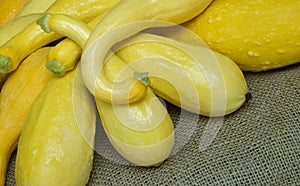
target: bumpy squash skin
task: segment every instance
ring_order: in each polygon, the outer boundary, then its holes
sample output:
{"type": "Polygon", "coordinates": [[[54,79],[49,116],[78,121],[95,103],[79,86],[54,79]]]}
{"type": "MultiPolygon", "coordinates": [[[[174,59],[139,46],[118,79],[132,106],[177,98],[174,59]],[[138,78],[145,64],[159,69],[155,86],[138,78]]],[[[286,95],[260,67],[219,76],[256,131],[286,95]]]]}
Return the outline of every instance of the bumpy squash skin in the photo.
{"type": "Polygon", "coordinates": [[[63,77],[53,79],[38,97],[34,103],[25,123],[24,129],[21,135],[18,147],[18,151],[16,161],[16,168],[15,172],[17,185],[23,186],[32,185],[30,186],[50,185],[55,186],[68,185],[81,186],[87,184],[92,167],[94,150],[93,152],[95,132],[95,127],[96,121],[94,104],[91,100],[89,94],[81,80],[75,79],[75,70],[68,73],[63,77]]]}
{"type": "MultiPolygon", "coordinates": [[[[48,44],[53,41],[62,38],[62,36],[58,34],[54,33],[45,33],[36,23],[32,23],[25,29],[2,46],[0,48],[0,72],[4,73],[8,73],[16,69],[22,60],[32,52],[41,47],[48,44]]],[[[46,11],[54,14],[65,14],[79,19],[82,21],[87,22],[89,21],[101,13],[105,12],[113,6],[117,4],[121,0],[84,0],[76,2],[75,4],[73,0],[58,0],[46,11]]]]}
{"type": "Polygon", "coordinates": [[[5,174],[8,161],[10,159],[11,153],[15,150],[26,118],[31,106],[35,99],[42,90],[46,86],[50,79],[54,77],[54,75],[45,69],[45,64],[47,57],[50,48],[41,48],[35,52],[25,59],[17,70],[10,75],[3,86],[0,96],[0,106],[1,110],[0,115],[0,185],[4,185],[5,174]]]}
{"type": "Polygon", "coordinates": [[[208,116],[220,116],[232,113],[242,106],[245,101],[248,90],[246,82],[242,72],[236,64],[229,58],[223,55],[201,46],[196,47],[191,45],[191,48],[182,48],[182,43],[171,39],[149,34],[141,34],[129,40],[115,53],[121,58],[129,64],[137,71],[149,71],[150,87],[154,90],[157,95],[182,108],[201,115],[208,116]],[[191,55],[187,52],[193,52],[194,56],[191,55]],[[197,55],[198,59],[195,58],[197,55]]]}
{"type": "Polygon", "coordinates": [[[29,0],[13,0],[15,1],[9,0],[0,0],[0,13],[1,11],[0,20],[0,25],[2,25],[14,19],[17,15],[19,13],[29,0]]]}
{"type": "Polygon", "coordinates": [[[184,24],[183,25],[196,33],[213,49],[233,59],[240,67],[243,71],[252,71],[256,72],[274,69],[296,63],[300,61],[300,44],[299,40],[300,36],[300,22],[295,20],[300,20],[300,1],[290,0],[283,1],[279,0],[246,1],[240,0],[215,0],[204,12],[194,19],[184,24]]]}

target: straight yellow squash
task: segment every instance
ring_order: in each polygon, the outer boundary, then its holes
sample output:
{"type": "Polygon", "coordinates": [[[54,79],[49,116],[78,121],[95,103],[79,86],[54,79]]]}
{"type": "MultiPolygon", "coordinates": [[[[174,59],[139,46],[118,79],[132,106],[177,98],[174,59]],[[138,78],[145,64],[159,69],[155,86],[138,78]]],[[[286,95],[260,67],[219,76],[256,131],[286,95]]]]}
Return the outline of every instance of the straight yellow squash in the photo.
{"type": "MultiPolygon", "coordinates": [[[[45,33],[36,23],[32,23],[21,32],[10,40],[0,47],[0,72],[4,73],[8,73],[16,69],[22,60],[32,52],[41,47],[55,40],[62,38],[64,36],[54,33],[45,33]]],[[[72,0],[58,0],[49,7],[50,8],[46,11],[50,13],[55,13],[69,15],[73,17],[77,18],[85,22],[87,22],[91,20],[98,15],[108,10],[112,7],[116,5],[121,0],[79,0],[75,2],[72,0]]]]}
{"type": "Polygon", "coordinates": [[[26,119],[32,104],[38,95],[46,86],[51,78],[56,77],[45,68],[45,64],[47,57],[50,48],[41,48],[32,54],[24,60],[20,66],[15,72],[11,73],[3,86],[0,96],[0,167],[0,185],[4,184],[6,172],[7,164],[10,158],[12,152],[16,149],[18,141],[26,119]]]}
{"type": "Polygon", "coordinates": [[[16,182],[18,186],[39,186],[43,185],[56,186],[82,186],[87,184],[93,163],[96,116],[94,104],[87,89],[85,87],[82,81],[80,72],[75,69],[62,77],[52,79],[47,86],[36,99],[27,118],[19,141],[15,173],[16,182]]]}

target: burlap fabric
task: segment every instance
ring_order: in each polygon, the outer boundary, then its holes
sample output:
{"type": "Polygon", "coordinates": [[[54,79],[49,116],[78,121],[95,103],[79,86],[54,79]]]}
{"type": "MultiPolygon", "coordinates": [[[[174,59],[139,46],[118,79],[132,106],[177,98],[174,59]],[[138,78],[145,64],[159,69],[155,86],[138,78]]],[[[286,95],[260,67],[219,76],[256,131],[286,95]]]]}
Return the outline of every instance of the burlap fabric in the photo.
{"type": "MultiPolygon", "coordinates": [[[[155,168],[140,168],[112,161],[99,153],[95,153],[94,167],[92,171],[88,185],[114,185],[118,186],[125,185],[236,185],[300,185],[300,82],[300,64],[280,69],[261,73],[244,73],[252,96],[245,105],[236,112],[221,119],[221,125],[215,125],[219,130],[213,142],[205,148],[200,144],[209,121],[214,125],[214,121],[208,118],[200,117],[187,112],[183,112],[178,108],[169,104],[167,106],[176,126],[184,123],[187,128],[194,127],[194,129],[183,131],[177,140],[189,139],[182,147],[160,166],[155,168]],[[196,127],[190,122],[197,120],[196,127]]],[[[7,186],[15,185],[14,174],[15,153],[10,162],[7,174],[7,186]]]]}

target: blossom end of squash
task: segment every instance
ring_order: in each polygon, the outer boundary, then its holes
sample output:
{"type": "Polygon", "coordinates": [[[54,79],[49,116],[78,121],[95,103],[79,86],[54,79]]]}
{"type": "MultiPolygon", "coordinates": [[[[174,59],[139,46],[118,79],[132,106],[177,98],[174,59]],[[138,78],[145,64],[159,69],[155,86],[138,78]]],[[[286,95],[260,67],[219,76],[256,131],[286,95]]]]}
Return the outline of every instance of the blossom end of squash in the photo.
{"type": "Polygon", "coordinates": [[[40,26],[42,29],[43,30],[47,33],[50,33],[51,31],[51,30],[48,23],[49,19],[51,16],[51,14],[49,13],[47,13],[44,15],[39,19],[38,19],[36,23],[39,25],[40,25],[40,26]]]}
{"type": "Polygon", "coordinates": [[[148,72],[135,72],[134,75],[135,79],[137,80],[145,86],[147,86],[145,87],[149,86],[150,82],[150,80],[148,76],[148,72]]]}
{"type": "Polygon", "coordinates": [[[9,57],[0,55],[0,72],[3,73],[7,73],[11,72],[12,66],[11,61],[9,57]]]}

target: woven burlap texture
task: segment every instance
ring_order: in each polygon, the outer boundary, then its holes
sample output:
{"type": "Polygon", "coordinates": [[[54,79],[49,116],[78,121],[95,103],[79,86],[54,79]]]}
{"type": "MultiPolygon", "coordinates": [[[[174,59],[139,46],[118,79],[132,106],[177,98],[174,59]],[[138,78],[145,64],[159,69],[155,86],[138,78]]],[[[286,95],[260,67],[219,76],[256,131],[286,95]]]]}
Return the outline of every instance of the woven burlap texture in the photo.
{"type": "MultiPolygon", "coordinates": [[[[88,185],[92,186],[113,185],[119,186],[126,185],[211,185],[300,185],[300,89],[300,65],[296,64],[281,69],[258,73],[245,72],[245,76],[252,97],[236,112],[221,119],[222,124],[218,126],[219,130],[215,139],[206,149],[202,149],[200,144],[208,123],[214,123],[213,119],[199,116],[182,110],[170,104],[166,104],[176,127],[183,124],[189,129],[177,136],[177,141],[190,139],[159,167],[151,168],[141,168],[114,161],[112,157],[103,156],[101,153],[95,152],[94,165],[88,185]]],[[[15,185],[14,172],[16,154],[14,153],[9,164],[6,183],[7,186],[15,185]]],[[[221,121],[219,117],[216,121],[221,121]]]]}

